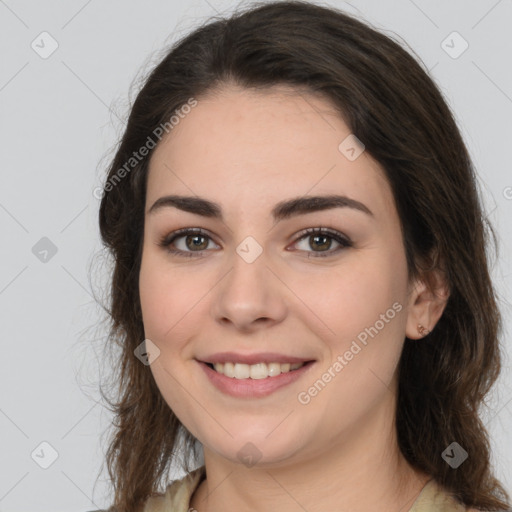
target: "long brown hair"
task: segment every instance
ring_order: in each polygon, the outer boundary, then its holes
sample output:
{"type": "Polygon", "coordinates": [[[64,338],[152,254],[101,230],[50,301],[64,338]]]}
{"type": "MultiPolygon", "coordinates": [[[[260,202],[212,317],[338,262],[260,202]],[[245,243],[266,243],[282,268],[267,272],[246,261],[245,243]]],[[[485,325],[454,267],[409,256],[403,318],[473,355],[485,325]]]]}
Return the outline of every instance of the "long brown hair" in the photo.
{"type": "Polygon", "coordinates": [[[324,96],[331,101],[353,133],[364,143],[367,152],[381,165],[390,184],[400,218],[410,278],[429,275],[428,270],[441,269],[446,275],[451,293],[445,310],[434,330],[419,342],[406,339],[399,366],[399,386],[396,419],[399,447],[408,462],[431,476],[465,504],[485,510],[507,509],[511,500],[491,471],[489,437],[478,411],[500,371],[501,318],[489,270],[491,263],[485,249],[497,239],[483,212],[472,162],[452,114],[436,85],[418,61],[395,41],[362,22],[338,10],[300,1],[256,4],[227,18],[210,21],[176,43],[148,76],[131,109],[127,125],[108,172],[98,214],[102,240],[114,259],[108,309],[111,319],[109,346],[119,348],[115,370],[116,393],[112,400],[104,396],[115,416],[106,460],[115,493],[112,511],[139,512],[148,496],[161,491],[182,447],[185,451],[184,469],[189,470],[189,459],[197,461],[197,443],[162,398],[150,370],[133,355],[144,338],[138,284],[143,236],[146,179],[151,152],[137,162],[130,160],[158,131],[180,107],[231,82],[247,88],[263,88],[283,84],[324,96]],[[455,440],[470,454],[458,469],[451,468],[440,455],[455,440]]]}

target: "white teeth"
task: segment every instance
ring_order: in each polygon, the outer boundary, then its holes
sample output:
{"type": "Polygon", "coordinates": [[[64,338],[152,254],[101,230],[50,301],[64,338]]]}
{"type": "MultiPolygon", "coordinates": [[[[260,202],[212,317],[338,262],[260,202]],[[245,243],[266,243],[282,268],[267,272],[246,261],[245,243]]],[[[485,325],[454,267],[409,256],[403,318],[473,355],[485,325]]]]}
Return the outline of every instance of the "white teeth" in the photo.
{"type": "Polygon", "coordinates": [[[268,374],[271,378],[272,377],[279,375],[281,372],[281,364],[279,363],[270,363],[267,366],[268,370],[268,374]]]}
{"type": "Polygon", "coordinates": [[[250,371],[250,378],[253,379],[263,379],[267,377],[268,375],[267,365],[264,363],[260,363],[258,364],[252,365],[249,367],[250,371]]]}
{"type": "Polygon", "coordinates": [[[234,367],[234,377],[237,379],[246,379],[250,377],[250,369],[249,365],[243,364],[235,364],[234,367]]]}
{"type": "Polygon", "coordinates": [[[229,362],[225,362],[227,363],[224,363],[224,368],[220,370],[220,373],[223,373],[227,376],[233,378],[235,377],[234,364],[229,362]]]}
{"type": "Polygon", "coordinates": [[[250,378],[255,380],[278,376],[282,373],[287,373],[301,367],[306,363],[286,363],[282,364],[278,363],[259,363],[252,365],[228,362],[223,363],[218,363],[214,364],[214,367],[217,372],[231,378],[242,379],[246,379],[250,378]]]}

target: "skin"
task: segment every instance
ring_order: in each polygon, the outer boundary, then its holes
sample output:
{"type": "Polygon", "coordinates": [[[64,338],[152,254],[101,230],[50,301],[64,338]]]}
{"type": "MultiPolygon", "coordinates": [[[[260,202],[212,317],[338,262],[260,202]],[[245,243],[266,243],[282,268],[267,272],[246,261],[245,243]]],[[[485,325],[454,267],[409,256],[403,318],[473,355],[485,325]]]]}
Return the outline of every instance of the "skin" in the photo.
{"type": "MultiPolygon", "coordinates": [[[[203,445],[207,476],[194,495],[190,505],[199,512],[262,511],[399,511],[408,510],[430,477],[411,468],[398,450],[394,425],[397,367],[405,336],[419,340],[418,323],[431,331],[442,314],[448,294],[445,283],[435,274],[436,290],[429,290],[422,280],[409,280],[399,219],[389,185],[380,166],[365,152],[351,162],[337,147],[352,132],[325,98],[283,87],[252,91],[227,84],[199,102],[154,150],[149,167],[143,251],[139,284],[145,334],[161,351],[150,367],[161,394],[183,424],[203,445]],[[242,399],[224,395],[211,384],[194,358],[224,351],[251,352],[277,352],[316,360],[315,366],[304,377],[264,398],[242,399]],[[323,195],[343,194],[364,203],[374,215],[346,207],[313,212],[274,222],[269,211],[280,201],[306,195],[323,195]],[[371,326],[396,302],[403,307],[306,406],[296,399],[329,369],[365,328],[371,326]],[[155,200],[169,194],[200,196],[222,205],[224,222],[170,207],[148,213],[155,200]],[[180,228],[204,228],[211,238],[199,238],[202,255],[189,257],[174,255],[158,244],[161,238],[180,228]],[[327,257],[321,257],[323,244],[302,233],[304,229],[329,227],[351,239],[353,246],[343,248],[333,239],[327,239],[327,257]],[[254,238],[264,251],[250,264],[236,253],[236,248],[248,235],[254,238]],[[248,441],[254,444],[262,455],[257,464],[248,468],[236,455],[248,441]]],[[[174,247],[190,252],[198,249],[184,236],[174,242],[174,247]]]]}

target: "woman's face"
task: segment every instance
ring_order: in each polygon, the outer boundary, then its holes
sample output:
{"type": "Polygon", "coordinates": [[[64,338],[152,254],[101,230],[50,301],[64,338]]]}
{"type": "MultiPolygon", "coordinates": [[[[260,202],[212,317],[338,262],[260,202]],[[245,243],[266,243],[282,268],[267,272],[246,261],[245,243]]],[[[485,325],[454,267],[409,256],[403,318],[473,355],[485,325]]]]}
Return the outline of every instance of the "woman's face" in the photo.
{"type": "Polygon", "coordinates": [[[406,262],[399,220],[389,186],[379,166],[350,137],[350,130],[326,100],[281,88],[255,92],[227,86],[222,92],[200,100],[159,145],[151,158],[148,181],[143,252],[140,275],[140,293],[145,335],[161,351],[150,367],[162,396],[188,430],[211,452],[233,461],[282,464],[322,454],[364,435],[385,436],[394,411],[396,369],[405,335],[412,334],[414,294],[408,284],[406,262]],[[222,368],[238,377],[223,376],[205,364],[213,361],[229,363],[222,368]],[[286,362],[313,361],[301,369],[287,372],[286,362]],[[173,232],[187,228],[203,230],[201,234],[180,234],[171,242],[173,232]],[[168,195],[191,198],[180,202],[161,199],[168,195]],[[328,205],[321,197],[346,196],[328,205]],[[243,362],[269,363],[265,365],[246,366],[243,362]],[[269,369],[280,376],[266,376],[269,369]],[[304,232],[315,228],[321,233],[304,232]],[[167,247],[159,245],[166,237],[167,247]]]}

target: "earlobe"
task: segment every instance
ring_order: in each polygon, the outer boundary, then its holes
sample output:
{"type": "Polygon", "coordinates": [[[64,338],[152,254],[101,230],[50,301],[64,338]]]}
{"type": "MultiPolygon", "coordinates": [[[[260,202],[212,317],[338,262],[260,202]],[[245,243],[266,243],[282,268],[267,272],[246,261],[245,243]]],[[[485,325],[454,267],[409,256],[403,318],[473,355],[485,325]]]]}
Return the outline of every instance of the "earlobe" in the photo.
{"type": "Polygon", "coordinates": [[[447,303],[449,296],[449,288],[443,273],[438,270],[429,272],[429,285],[426,279],[420,279],[415,283],[414,290],[410,298],[406,328],[406,333],[407,338],[416,340],[421,339],[430,334],[441,317],[447,303]]]}
{"type": "Polygon", "coordinates": [[[429,330],[420,324],[418,324],[417,327],[417,329],[419,333],[422,337],[427,335],[431,332],[429,330]]]}

